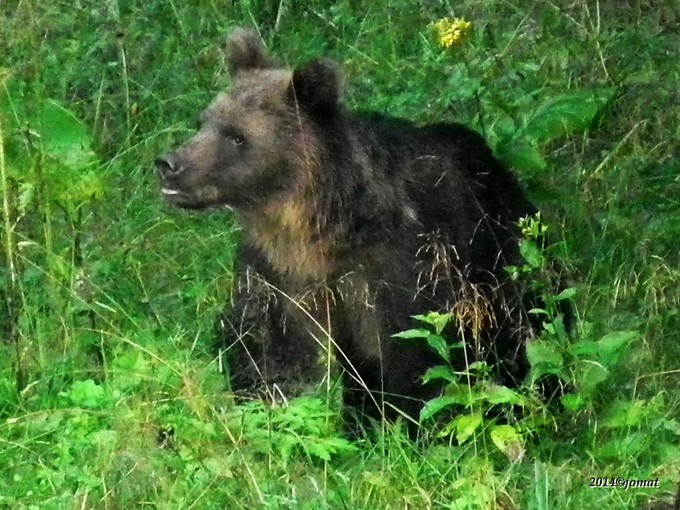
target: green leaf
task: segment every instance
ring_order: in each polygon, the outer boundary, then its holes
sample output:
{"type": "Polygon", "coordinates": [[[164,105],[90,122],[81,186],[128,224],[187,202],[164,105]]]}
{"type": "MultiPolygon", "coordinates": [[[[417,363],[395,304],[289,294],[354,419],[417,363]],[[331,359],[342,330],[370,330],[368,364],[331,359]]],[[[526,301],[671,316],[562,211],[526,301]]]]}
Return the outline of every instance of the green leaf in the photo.
{"type": "Polygon", "coordinates": [[[615,365],[626,347],[635,340],[639,338],[639,333],[636,331],[616,331],[605,335],[596,342],[599,356],[599,361],[605,365],[610,367],[615,365]]]}
{"type": "Polygon", "coordinates": [[[612,367],[616,365],[630,343],[639,338],[639,332],[635,331],[617,331],[606,334],[597,341],[589,341],[583,340],[573,344],[568,347],[569,353],[581,359],[589,359],[606,367],[612,367]]]}
{"type": "Polygon", "coordinates": [[[493,426],[490,431],[490,436],[495,446],[511,460],[517,462],[524,456],[525,450],[524,443],[520,434],[515,428],[509,425],[504,424],[493,426]]]}
{"type": "Polygon", "coordinates": [[[487,402],[494,405],[499,404],[519,405],[523,403],[523,397],[515,391],[507,387],[494,384],[492,384],[484,390],[482,395],[487,402]]]}
{"type": "Polygon", "coordinates": [[[427,339],[432,333],[426,329],[418,328],[416,329],[412,329],[393,334],[392,336],[398,338],[407,339],[420,338],[427,339]]]}
{"type": "Polygon", "coordinates": [[[580,391],[585,395],[591,395],[599,385],[609,377],[610,373],[606,367],[594,362],[582,361],[574,375],[575,382],[580,391]]]}
{"type": "Polygon", "coordinates": [[[71,112],[54,101],[48,100],[43,103],[36,127],[39,131],[41,147],[44,151],[64,164],[72,168],[83,168],[93,163],[96,159],[91,149],[92,141],[87,129],[83,123],[74,116],[71,112]]]}
{"type": "Polygon", "coordinates": [[[453,421],[456,432],[456,439],[460,445],[462,444],[468,439],[479,429],[483,422],[483,416],[478,413],[471,413],[473,414],[459,415],[453,421]]]}
{"type": "Polygon", "coordinates": [[[647,406],[647,402],[642,400],[630,401],[625,401],[621,400],[613,403],[607,411],[605,419],[600,424],[606,428],[626,428],[638,426],[645,420],[648,414],[647,406]]]}
{"type": "Polygon", "coordinates": [[[422,376],[422,380],[424,384],[425,384],[431,381],[439,381],[443,380],[448,382],[455,383],[458,381],[458,377],[450,366],[436,366],[427,370],[425,374],[422,376]]]}
{"type": "Polygon", "coordinates": [[[569,334],[567,328],[564,322],[564,314],[559,313],[554,316],[550,324],[551,333],[559,339],[569,339],[569,334]]]}
{"type": "Polygon", "coordinates": [[[661,419],[660,422],[663,429],[667,430],[680,437],[680,422],[674,419],[661,419]]]}
{"type": "Polygon", "coordinates": [[[476,377],[484,377],[490,375],[493,369],[486,361],[481,360],[479,361],[475,361],[469,364],[468,368],[468,372],[476,377]]]}
{"type": "Polygon", "coordinates": [[[586,403],[584,396],[579,393],[572,393],[561,396],[560,400],[563,405],[568,411],[575,412],[579,411],[585,407],[586,403]]]}
{"type": "Polygon", "coordinates": [[[81,381],[77,381],[73,382],[69,390],[60,394],[67,397],[73,405],[84,408],[94,409],[103,407],[109,401],[105,388],[91,379],[81,381]]]}
{"type": "Polygon", "coordinates": [[[452,315],[449,313],[430,312],[426,315],[416,315],[412,316],[412,318],[429,325],[433,326],[436,334],[440,335],[445,327],[450,322],[452,315]]]}
{"type": "Polygon", "coordinates": [[[285,465],[290,460],[297,446],[302,446],[303,450],[307,453],[314,451],[311,455],[318,453],[316,446],[313,441],[308,441],[303,445],[296,436],[286,433],[275,433],[274,436],[276,441],[272,443],[273,448],[279,452],[279,455],[285,465]]]}
{"type": "MultiPolygon", "coordinates": [[[[392,337],[404,339],[425,339],[428,345],[436,351],[441,358],[450,363],[450,347],[447,341],[442,337],[426,329],[421,328],[417,328],[400,332],[392,335],[392,337]]],[[[423,316],[415,316],[419,318],[423,316]]]]}
{"type": "Polygon", "coordinates": [[[436,334],[441,335],[443,331],[446,326],[450,321],[452,317],[450,313],[443,313],[433,312],[429,314],[432,320],[432,324],[434,325],[436,334]]]}
{"type": "Polygon", "coordinates": [[[21,213],[26,213],[33,202],[36,196],[36,185],[32,182],[22,182],[19,184],[18,197],[18,208],[21,213]]]}
{"type": "Polygon", "coordinates": [[[536,174],[545,170],[548,165],[537,145],[525,137],[517,136],[511,139],[501,142],[496,145],[495,150],[497,157],[507,165],[523,173],[529,174],[536,174]]]}
{"type": "Polygon", "coordinates": [[[589,340],[580,340],[572,344],[568,345],[567,349],[569,354],[576,357],[581,359],[586,358],[597,358],[599,350],[597,345],[595,341],[589,340]]]}
{"type": "Polygon", "coordinates": [[[0,90],[0,115],[6,119],[11,119],[9,126],[17,135],[8,137],[9,146],[13,146],[12,140],[19,138],[23,141],[16,146],[20,149],[10,153],[8,167],[22,190],[19,207],[22,212],[29,211],[35,196],[32,189],[44,189],[46,200],[54,201],[71,210],[94,198],[98,198],[103,194],[105,187],[98,169],[99,160],[91,148],[92,140],[87,127],[70,111],[53,100],[34,100],[36,114],[26,116],[22,103],[30,99],[15,90],[0,90]],[[18,136],[19,130],[30,133],[31,144],[23,143],[24,135],[18,136]]]}
{"type": "Polygon", "coordinates": [[[580,90],[570,91],[550,98],[539,106],[520,133],[540,146],[555,139],[575,132],[584,130],[588,128],[602,108],[608,103],[615,93],[615,88],[600,88],[592,90],[580,90]]]}
{"type": "Polygon", "coordinates": [[[495,114],[492,123],[489,127],[489,138],[493,138],[494,136],[498,139],[504,139],[506,140],[514,136],[517,129],[513,118],[502,110],[498,110],[495,114]]]}
{"type": "Polygon", "coordinates": [[[529,510],[545,510],[551,507],[549,494],[550,492],[551,482],[549,476],[549,471],[545,464],[537,460],[534,461],[533,492],[533,496],[528,503],[527,508],[529,510]]]}
{"type": "Polygon", "coordinates": [[[430,334],[427,338],[427,342],[430,347],[434,349],[441,358],[449,363],[451,362],[450,355],[450,348],[447,341],[442,337],[438,335],[434,334],[430,334]]]}
{"type": "Polygon", "coordinates": [[[532,268],[537,269],[543,267],[545,264],[545,259],[540,249],[535,242],[524,239],[520,242],[519,250],[520,248],[520,253],[524,259],[532,268]]]}
{"type": "Polygon", "coordinates": [[[573,299],[575,297],[576,293],[576,289],[572,287],[562,290],[556,297],[555,295],[554,300],[557,302],[565,300],[573,299]]]}
{"type": "Polygon", "coordinates": [[[459,398],[456,396],[444,395],[430,400],[423,407],[420,412],[419,419],[421,423],[431,418],[440,411],[455,405],[459,404],[459,398]]]}
{"type": "Polygon", "coordinates": [[[614,437],[598,446],[595,452],[598,457],[620,461],[623,458],[634,458],[643,452],[649,451],[650,441],[650,434],[646,432],[629,432],[622,436],[614,437]]]}
{"type": "Polygon", "coordinates": [[[141,352],[137,350],[123,352],[114,358],[111,367],[111,375],[116,387],[123,389],[128,390],[143,382],[152,375],[153,367],[141,352]]]}
{"type": "Polygon", "coordinates": [[[545,366],[553,368],[557,370],[563,367],[563,357],[560,349],[558,346],[551,342],[540,340],[534,340],[527,342],[526,347],[527,359],[532,367],[539,366],[545,366]]]}

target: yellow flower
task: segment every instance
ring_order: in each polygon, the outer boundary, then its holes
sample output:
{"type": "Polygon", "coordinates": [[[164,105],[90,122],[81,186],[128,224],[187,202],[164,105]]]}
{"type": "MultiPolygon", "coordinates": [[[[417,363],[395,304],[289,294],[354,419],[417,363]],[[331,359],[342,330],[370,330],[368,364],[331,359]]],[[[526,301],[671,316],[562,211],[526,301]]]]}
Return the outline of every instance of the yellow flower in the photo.
{"type": "Polygon", "coordinates": [[[459,44],[467,38],[471,30],[472,23],[461,18],[444,18],[435,22],[430,25],[438,37],[439,43],[443,48],[448,49],[457,44],[459,44]]]}

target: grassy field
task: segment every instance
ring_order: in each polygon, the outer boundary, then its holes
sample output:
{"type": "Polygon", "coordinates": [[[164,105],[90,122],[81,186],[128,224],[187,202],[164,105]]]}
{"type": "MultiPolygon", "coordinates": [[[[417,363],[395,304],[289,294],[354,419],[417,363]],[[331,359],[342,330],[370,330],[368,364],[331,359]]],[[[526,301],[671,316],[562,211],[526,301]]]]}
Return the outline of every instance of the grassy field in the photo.
{"type": "Polygon", "coordinates": [[[0,157],[2,199],[0,257],[0,509],[130,508],[405,509],[669,509],[680,473],[680,179],[680,7],[675,0],[476,1],[408,0],[296,0],[87,2],[5,0],[0,3],[0,157]],[[238,228],[229,212],[192,214],[163,206],[152,164],[160,152],[191,135],[197,113],[227,84],[222,47],[228,33],[236,26],[257,27],[274,53],[291,66],[321,55],[341,60],[347,78],[346,99],[353,108],[378,111],[425,122],[458,120],[481,130],[502,157],[512,163],[557,243],[555,250],[567,269],[579,316],[573,344],[549,359],[575,390],[562,410],[538,406],[507,420],[518,434],[514,449],[502,448],[490,432],[497,422],[487,417],[472,431],[418,445],[389,425],[377,437],[351,443],[339,433],[337,398],[304,398],[274,409],[257,402],[235,407],[216,359],[214,323],[229,297],[238,228]],[[430,25],[446,17],[463,17],[473,24],[468,40],[445,49],[430,25]],[[658,487],[590,487],[601,477],[659,481],[658,487]]]}

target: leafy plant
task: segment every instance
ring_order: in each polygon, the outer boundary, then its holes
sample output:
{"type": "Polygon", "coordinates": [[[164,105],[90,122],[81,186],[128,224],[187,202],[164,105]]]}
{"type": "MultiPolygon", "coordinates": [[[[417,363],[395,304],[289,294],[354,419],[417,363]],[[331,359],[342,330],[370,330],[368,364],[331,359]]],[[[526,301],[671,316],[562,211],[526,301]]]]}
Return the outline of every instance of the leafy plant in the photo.
{"type": "Polygon", "coordinates": [[[5,289],[8,305],[3,318],[13,335],[16,369],[21,376],[17,378],[17,391],[23,390],[29,378],[37,373],[46,360],[36,358],[33,352],[46,353],[52,349],[31,349],[23,343],[29,329],[41,327],[50,330],[53,337],[60,338],[60,325],[73,323],[75,316],[84,311],[78,300],[82,263],[85,258],[83,236],[84,207],[103,196],[104,188],[100,161],[91,148],[93,141],[88,129],[73,113],[54,100],[31,97],[25,93],[26,85],[7,77],[0,85],[0,149],[3,153],[1,193],[3,202],[3,253],[9,272],[9,286],[5,289]],[[47,304],[50,313],[34,314],[47,304]]]}
{"type": "Polygon", "coordinates": [[[519,223],[523,236],[520,242],[520,252],[525,262],[524,266],[507,268],[512,278],[527,281],[530,290],[540,296],[543,307],[531,309],[528,313],[542,317],[543,331],[540,337],[526,343],[526,355],[531,368],[528,383],[531,387],[547,376],[557,377],[563,386],[570,390],[560,398],[567,410],[577,411],[593,404],[597,389],[609,378],[612,371],[621,361],[633,342],[639,339],[639,333],[631,330],[609,332],[598,338],[593,338],[590,327],[586,324],[575,323],[575,317],[564,317],[573,314],[573,301],[577,289],[569,287],[555,292],[551,276],[554,271],[550,258],[545,255],[542,247],[548,228],[542,221],[539,213],[533,217],[523,218],[519,223]]]}
{"type": "Polygon", "coordinates": [[[423,384],[435,381],[444,383],[444,390],[442,395],[427,402],[421,411],[419,419],[422,424],[429,423],[438,415],[450,413],[454,415],[437,433],[437,437],[453,437],[460,445],[472,440],[479,434],[486,434],[496,447],[512,460],[519,460],[524,455],[524,442],[520,427],[500,422],[488,413],[492,408],[500,410],[498,416],[518,405],[522,407],[530,405],[530,399],[515,390],[493,383],[488,377],[489,367],[484,362],[475,362],[468,365],[466,370],[461,371],[454,368],[458,363],[454,363],[455,356],[465,356],[463,342],[450,342],[442,336],[443,331],[452,318],[452,313],[431,312],[426,315],[418,315],[413,317],[428,327],[407,330],[392,336],[411,341],[425,341],[440,357],[445,364],[430,368],[422,378],[423,384]]]}
{"type": "Polygon", "coordinates": [[[357,451],[357,446],[339,435],[335,426],[336,422],[335,418],[329,410],[327,403],[316,397],[299,397],[281,406],[269,406],[262,401],[256,400],[237,407],[234,411],[234,416],[241,424],[241,438],[248,444],[248,448],[253,452],[268,456],[273,456],[286,464],[295,456],[301,454],[312,460],[330,461],[334,457],[351,453],[357,451]]]}
{"type": "Polygon", "coordinates": [[[539,104],[534,111],[523,117],[519,126],[513,122],[502,131],[495,134],[497,138],[494,146],[497,156],[510,166],[530,175],[547,170],[548,163],[543,154],[546,145],[559,138],[588,130],[616,94],[616,89],[605,87],[594,89],[579,89],[552,95],[539,104]]]}
{"type": "Polygon", "coordinates": [[[525,263],[520,266],[506,266],[506,270],[514,281],[521,280],[527,287],[528,291],[539,297],[542,307],[537,307],[527,312],[543,318],[543,329],[567,342],[569,336],[565,323],[566,316],[573,313],[573,300],[576,295],[576,288],[570,287],[559,289],[559,274],[555,275],[556,269],[551,254],[547,253],[550,248],[545,246],[548,230],[548,226],[542,221],[540,211],[533,216],[520,219],[519,224],[522,235],[519,246],[519,251],[525,263]]]}
{"type": "Polygon", "coordinates": [[[46,208],[50,204],[55,204],[63,208],[72,216],[82,204],[94,199],[101,198],[104,192],[104,185],[99,168],[100,161],[92,150],[93,141],[88,129],[71,111],[52,99],[38,100],[28,98],[18,92],[23,88],[17,85],[13,87],[5,83],[0,94],[0,115],[5,126],[5,144],[9,157],[6,162],[8,171],[5,191],[9,192],[10,182],[16,186],[18,194],[16,203],[20,215],[24,215],[38,207],[46,208]]]}

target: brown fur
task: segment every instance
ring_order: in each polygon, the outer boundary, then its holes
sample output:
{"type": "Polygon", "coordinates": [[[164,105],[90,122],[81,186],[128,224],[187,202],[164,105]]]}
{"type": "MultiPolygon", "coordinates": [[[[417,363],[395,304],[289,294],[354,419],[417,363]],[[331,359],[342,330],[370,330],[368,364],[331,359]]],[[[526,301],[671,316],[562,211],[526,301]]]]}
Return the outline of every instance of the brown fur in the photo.
{"type": "Polygon", "coordinates": [[[524,376],[523,344],[535,334],[536,323],[530,320],[525,310],[541,306],[522,286],[509,280],[503,267],[521,264],[516,221],[535,212],[512,174],[496,160],[480,136],[461,125],[445,124],[417,127],[407,121],[378,116],[361,118],[344,109],[341,99],[342,80],[336,63],[322,58],[293,71],[275,67],[256,33],[238,30],[228,43],[228,63],[234,85],[203,112],[201,129],[193,139],[157,163],[165,196],[177,206],[199,209],[223,205],[232,206],[244,228],[246,240],[237,259],[237,272],[248,275],[249,283],[235,292],[234,303],[223,320],[227,345],[233,354],[232,381],[236,390],[285,385],[286,380],[318,381],[320,351],[330,334],[345,371],[345,404],[377,416],[377,410],[396,417],[398,408],[414,418],[423,400],[436,396],[440,386],[420,384],[425,370],[441,362],[426,346],[394,340],[390,335],[414,327],[408,317],[431,310],[454,312],[458,324],[446,333],[468,345],[467,357],[454,360],[457,369],[465,370],[466,359],[484,359],[495,365],[498,378],[509,384],[524,376]]]}

